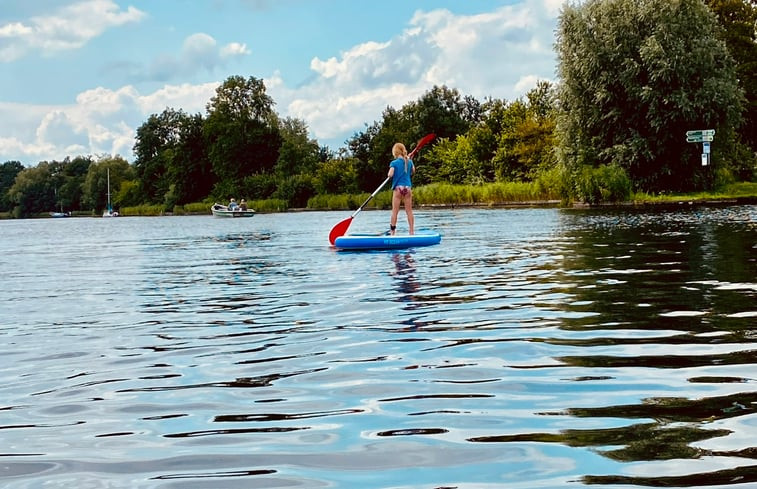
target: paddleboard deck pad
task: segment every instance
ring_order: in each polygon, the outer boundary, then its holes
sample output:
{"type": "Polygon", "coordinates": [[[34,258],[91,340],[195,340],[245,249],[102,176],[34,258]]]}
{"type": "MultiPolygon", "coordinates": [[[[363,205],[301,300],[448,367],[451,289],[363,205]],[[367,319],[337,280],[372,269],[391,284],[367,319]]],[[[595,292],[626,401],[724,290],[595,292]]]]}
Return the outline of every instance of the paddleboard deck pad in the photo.
{"type": "Polygon", "coordinates": [[[392,249],[398,249],[428,246],[439,244],[441,240],[441,234],[428,230],[420,230],[416,234],[410,235],[391,235],[383,234],[379,235],[371,234],[352,234],[346,235],[336,238],[334,246],[341,250],[369,250],[392,249]]]}

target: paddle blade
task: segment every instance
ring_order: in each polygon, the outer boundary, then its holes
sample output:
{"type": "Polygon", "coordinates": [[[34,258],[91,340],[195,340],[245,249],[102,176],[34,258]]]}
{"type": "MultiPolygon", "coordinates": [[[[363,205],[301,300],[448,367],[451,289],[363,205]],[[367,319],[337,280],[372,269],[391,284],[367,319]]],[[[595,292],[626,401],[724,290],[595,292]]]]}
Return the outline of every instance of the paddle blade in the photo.
{"type": "Polygon", "coordinates": [[[343,236],[346,232],[350,225],[353,218],[351,215],[350,217],[336,224],[332,229],[329,235],[329,240],[332,246],[337,238],[343,236]]]}
{"type": "Polygon", "coordinates": [[[434,139],[435,135],[434,133],[430,133],[425,136],[420,140],[417,142],[416,146],[408,156],[411,158],[424,146],[432,140],[434,139]]]}

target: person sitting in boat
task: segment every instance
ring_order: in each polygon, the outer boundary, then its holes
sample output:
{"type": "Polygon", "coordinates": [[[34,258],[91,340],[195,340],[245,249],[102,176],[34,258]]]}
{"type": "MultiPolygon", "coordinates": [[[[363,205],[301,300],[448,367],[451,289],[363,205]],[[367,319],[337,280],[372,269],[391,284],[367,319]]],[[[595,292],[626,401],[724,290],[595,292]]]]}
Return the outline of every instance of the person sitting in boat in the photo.
{"type": "Polygon", "coordinates": [[[234,198],[232,198],[231,197],[230,202],[227,208],[231,211],[235,211],[239,210],[239,207],[234,198]]]}
{"type": "Polygon", "coordinates": [[[242,211],[247,211],[248,209],[247,204],[245,199],[242,199],[240,203],[239,208],[242,211]]]}

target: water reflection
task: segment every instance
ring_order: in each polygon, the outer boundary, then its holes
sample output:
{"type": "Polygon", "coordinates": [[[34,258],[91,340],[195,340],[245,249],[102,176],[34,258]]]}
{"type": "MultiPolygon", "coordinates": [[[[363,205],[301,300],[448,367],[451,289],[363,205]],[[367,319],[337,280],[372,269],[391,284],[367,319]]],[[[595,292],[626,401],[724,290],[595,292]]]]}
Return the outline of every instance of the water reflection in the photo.
{"type": "MultiPolygon", "coordinates": [[[[561,303],[564,312],[559,329],[565,334],[531,339],[540,343],[569,346],[578,353],[574,355],[555,355],[547,362],[513,367],[527,369],[573,369],[593,372],[592,376],[569,379],[575,381],[596,383],[598,390],[604,382],[635,384],[630,376],[644,373],[646,381],[686,391],[686,383],[708,384],[712,391],[733,391],[722,395],[698,397],[689,392],[689,397],[667,396],[641,398],[639,403],[567,408],[556,412],[539,412],[543,416],[628,420],[655,420],[616,427],[491,435],[468,438],[471,442],[521,443],[525,442],[556,443],[573,447],[590,447],[609,459],[622,462],[641,462],[726,457],[756,459],[757,447],[722,450],[701,447],[704,442],[728,443],[724,440],[737,434],[732,419],[748,426],[757,411],[757,392],[737,388],[752,381],[740,376],[701,376],[705,372],[741,372],[754,366],[756,357],[754,319],[757,315],[757,257],[754,238],[755,221],[737,213],[735,232],[732,219],[719,219],[723,213],[673,213],[661,215],[642,212],[627,212],[614,214],[564,215],[571,245],[565,254],[564,266],[559,273],[568,299],[561,303]]],[[[731,470],[720,470],[685,476],[638,477],[626,476],[584,476],[586,484],[633,484],[655,486],[697,487],[714,484],[757,482],[757,466],[745,466],[731,470]]]]}
{"type": "MultiPolygon", "coordinates": [[[[374,253],[332,253],[325,235],[321,246],[313,240],[344,216],[329,213],[261,215],[252,220],[182,218],[3,222],[0,261],[6,283],[0,317],[0,429],[4,445],[0,460],[0,485],[13,489],[80,487],[318,487],[378,489],[389,487],[501,487],[528,489],[591,485],[700,486],[710,484],[742,486],[755,483],[756,355],[754,321],[757,316],[757,207],[711,209],[595,211],[545,209],[432,211],[417,217],[446,235],[442,245],[425,249],[374,253]]],[[[365,212],[354,225],[384,226],[385,214],[365,212]]]]}
{"type": "Polygon", "coordinates": [[[409,302],[404,308],[409,310],[418,308],[420,304],[417,303],[416,293],[420,290],[420,285],[416,276],[416,265],[412,252],[395,252],[390,255],[395,268],[391,274],[396,281],[396,286],[399,293],[398,300],[402,302],[409,302]]]}

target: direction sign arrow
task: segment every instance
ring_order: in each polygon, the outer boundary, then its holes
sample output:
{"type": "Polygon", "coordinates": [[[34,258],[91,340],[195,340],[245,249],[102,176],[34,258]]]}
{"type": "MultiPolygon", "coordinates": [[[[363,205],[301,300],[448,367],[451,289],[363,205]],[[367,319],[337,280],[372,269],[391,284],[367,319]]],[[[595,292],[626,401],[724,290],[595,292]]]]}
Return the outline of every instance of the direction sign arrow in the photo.
{"type": "Polygon", "coordinates": [[[687,136],[686,141],[689,143],[697,143],[705,141],[701,135],[696,135],[694,136],[687,136]]]}
{"type": "Polygon", "coordinates": [[[713,129],[709,129],[705,130],[691,130],[686,132],[686,136],[688,137],[697,136],[714,136],[715,134],[715,130],[713,129]]]}

